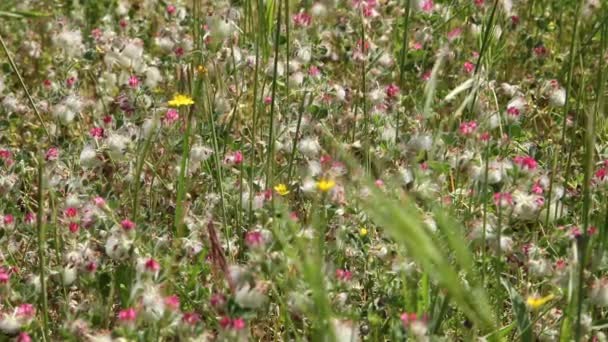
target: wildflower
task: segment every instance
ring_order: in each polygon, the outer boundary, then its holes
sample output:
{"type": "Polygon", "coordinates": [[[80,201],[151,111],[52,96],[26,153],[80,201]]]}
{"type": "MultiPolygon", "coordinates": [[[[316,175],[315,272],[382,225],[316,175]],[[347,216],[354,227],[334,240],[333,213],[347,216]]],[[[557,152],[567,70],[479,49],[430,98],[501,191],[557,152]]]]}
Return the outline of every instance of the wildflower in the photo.
{"type": "Polygon", "coordinates": [[[245,237],[245,241],[248,246],[252,248],[254,248],[259,247],[264,245],[264,238],[262,232],[258,230],[254,230],[247,233],[245,237]]]}
{"type": "Polygon", "coordinates": [[[174,5],[170,4],[168,6],[167,4],[166,10],[167,14],[172,15],[176,12],[176,7],[174,5]]]}
{"type": "Polygon", "coordinates": [[[139,85],[139,80],[136,75],[131,75],[128,81],[129,86],[132,88],[137,88],[139,85]]]}
{"type": "Polygon", "coordinates": [[[194,104],[194,102],[192,98],[186,95],[178,94],[176,94],[168,103],[168,105],[174,107],[189,106],[194,104]]]}
{"type": "Polygon", "coordinates": [[[305,12],[300,12],[294,15],[293,15],[292,19],[296,27],[306,27],[310,26],[312,21],[312,17],[308,14],[305,12]]]}
{"type": "Polygon", "coordinates": [[[32,340],[28,333],[24,332],[21,332],[18,336],[15,341],[18,342],[31,342],[32,340]]]}
{"type": "Polygon", "coordinates": [[[348,270],[341,269],[337,269],[335,273],[336,273],[336,277],[338,280],[345,281],[345,282],[351,280],[352,278],[352,272],[348,270]]]}
{"type": "Polygon", "coordinates": [[[145,262],[145,266],[144,264],[146,270],[153,273],[159,271],[160,269],[160,265],[155,259],[151,258],[145,262]]]}
{"type": "Polygon", "coordinates": [[[175,311],[179,310],[180,305],[180,301],[178,296],[176,295],[172,295],[164,298],[164,303],[167,307],[173,311],[175,311]]]}
{"type": "Polygon", "coordinates": [[[398,94],[399,92],[399,88],[398,86],[394,84],[390,84],[390,85],[386,87],[386,93],[387,97],[391,98],[395,98],[398,94]]]}
{"type": "Polygon", "coordinates": [[[359,235],[362,237],[364,237],[368,235],[368,231],[365,227],[361,227],[359,230],[359,235]]]}
{"type": "Polygon", "coordinates": [[[493,195],[494,205],[502,207],[509,206],[513,204],[513,199],[511,194],[507,192],[501,192],[503,193],[498,192],[493,195]]]}
{"type": "Polygon", "coordinates": [[[208,71],[208,69],[203,65],[198,65],[197,68],[197,72],[202,75],[206,74],[208,71]]]}
{"type": "Polygon", "coordinates": [[[10,279],[10,273],[4,269],[5,268],[0,267],[0,284],[8,284],[8,283],[10,279]]]}
{"type": "Polygon", "coordinates": [[[284,196],[290,193],[290,192],[285,184],[281,183],[274,187],[274,189],[280,196],[284,196]]]}
{"type": "Polygon", "coordinates": [[[477,122],[475,121],[470,121],[468,122],[462,122],[459,127],[459,130],[461,134],[466,136],[471,134],[476,130],[477,126],[477,122]]]}
{"type": "Polygon", "coordinates": [[[532,296],[531,296],[526,299],[526,303],[529,308],[533,310],[536,310],[540,308],[550,301],[556,297],[552,294],[550,294],[544,297],[532,296]]]}
{"type": "Polygon", "coordinates": [[[125,219],[121,221],[121,227],[126,231],[130,231],[134,229],[135,227],[135,223],[132,221],[128,219],[125,219]]]}
{"type": "Polygon", "coordinates": [[[536,170],[538,165],[535,159],[529,156],[518,156],[513,159],[513,162],[517,165],[523,170],[528,171],[532,171],[536,170]]]}
{"type": "Polygon", "coordinates": [[[336,184],[333,180],[330,180],[322,179],[316,182],[316,187],[319,191],[323,192],[327,192],[334,188],[336,184]]]}
{"type": "MultiPolygon", "coordinates": [[[[455,28],[449,32],[448,31],[447,37],[449,41],[452,41],[456,39],[461,35],[462,31],[463,30],[459,27],[455,28]]],[[[418,42],[417,44],[419,44],[418,42]]],[[[420,47],[421,49],[421,46],[420,47]]]]}
{"type": "Polygon", "coordinates": [[[59,150],[55,147],[52,147],[48,149],[45,155],[45,160],[49,161],[53,161],[58,159],[59,154],[59,150]]]}
{"type": "Polygon", "coordinates": [[[124,323],[130,323],[135,321],[137,317],[137,313],[134,308],[128,308],[119,311],[118,316],[119,321],[123,322],[124,323]]]}
{"type": "Polygon", "coordinates": [[[463,65],[463,69],[465,72],[465,73],[469,74],[474,71],[475,67],[475,65],[469,61],[465,61],[463,65]]]}

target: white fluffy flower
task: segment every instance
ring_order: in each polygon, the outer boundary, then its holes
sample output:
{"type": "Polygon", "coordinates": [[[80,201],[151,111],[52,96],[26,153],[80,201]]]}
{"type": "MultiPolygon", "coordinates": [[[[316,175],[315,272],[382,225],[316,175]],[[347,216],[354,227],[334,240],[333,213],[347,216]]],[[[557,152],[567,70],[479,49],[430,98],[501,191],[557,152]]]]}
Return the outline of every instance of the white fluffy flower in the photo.
{"type": "Polygon", "coordinates": [[[127,145],[129,142],[129,138],[117,133],[112,133],[107,139],[107,143],[109,151],[109,156],[113,159],[121,159],[124,155],[127,149],[127,145]]]}
{"type": "Polygon", "coordinates": [[[89,145],[88,145],[83,148],[83,149],[80,154],[80,165],[85,168],[88,168],[95,167],[99,162],[95,148],[89,145]]]}
{"type": "Polygon", "coordinates": [[[321,147],[317,139],[316,138],[312,138],[308,137],[310,138],[305,138],[301,140],[298,144],[298,148],[299,152],[306,156],[310,158],[314,157],[318,154],[321,147]]]}
{"type": "Polygon", "coordinates": [[[59,33],[53,37],[53,43],[64,51],[70,57],[78,57],[83,53],[85,48],[82,42],[82,35],[80,30],[74,30],[72,31],[68,30],[64,30],[59,33]]]}
{"type": "Polygon", "coordinates": [[[146,71],[144,84],[151,89],[156,88],[158,84],[158,83],[162,82],[162,76],[159,69],[155,67],[149,67],[146,71]]]}

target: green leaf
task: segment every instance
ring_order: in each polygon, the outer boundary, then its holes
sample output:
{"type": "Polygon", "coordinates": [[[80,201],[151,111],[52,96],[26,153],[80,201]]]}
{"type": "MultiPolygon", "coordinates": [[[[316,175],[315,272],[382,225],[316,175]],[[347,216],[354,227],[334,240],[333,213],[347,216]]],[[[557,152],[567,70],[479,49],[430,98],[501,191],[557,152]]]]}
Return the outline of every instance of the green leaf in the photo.
{"type": "Polygon", "coordinates": [[[533,341],[532,331],[531,327],[531,323],[528,310],[523,299],[519,294],[507,280],[501,279],[501,282],[508,292],[512,302],[513,310],[516,316],[516,321],[518,330],[521,336],[521,340],[526,342],[533,341]]]}

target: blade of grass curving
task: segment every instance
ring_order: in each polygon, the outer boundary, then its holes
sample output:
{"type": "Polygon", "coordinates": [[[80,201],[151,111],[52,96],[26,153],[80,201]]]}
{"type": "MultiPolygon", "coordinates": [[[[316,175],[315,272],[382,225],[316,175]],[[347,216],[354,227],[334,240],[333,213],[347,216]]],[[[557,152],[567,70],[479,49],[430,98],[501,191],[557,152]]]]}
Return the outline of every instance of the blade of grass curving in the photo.
{"type": "Polygon", "coordinates": [[[510,283],[504,279],[501,278],[500,280],[502,284],[508,292],[515,315],[517,327],[521,337],[520,337],[522,342],[528,342],[533,340],[530,318],[526,305],[523,299],[510,283]]]}
{"type": "Polygon", "coordinates": [[[42,158],[39,158],[38,163],[38,190],[37,199],[38,203],[37,214],[38,250],[39,273],[41,290],[40,288],[43,325],[43,340],[47,341],[49,336],[48,315],[48,305],[46,275],[46,227],[44,223],[44,162],[42,158]]]}
{"type": "Polygon", "coordinates": [[[36,115],[49,140],[53,140],[36,105],[33,100],[27,87],[5,43],[1,34],[0,35],[0,43],[7,57],[10,66],[13,71],[16,74],[20,84],[25,93],[29,103],[36,115]]]}

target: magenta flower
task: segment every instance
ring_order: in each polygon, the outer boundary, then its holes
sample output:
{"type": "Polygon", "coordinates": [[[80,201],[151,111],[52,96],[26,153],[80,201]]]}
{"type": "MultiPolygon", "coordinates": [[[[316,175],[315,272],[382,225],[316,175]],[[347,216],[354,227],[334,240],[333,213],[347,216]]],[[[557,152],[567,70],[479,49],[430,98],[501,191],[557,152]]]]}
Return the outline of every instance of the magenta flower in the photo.
{"type": "Polygon", "coordinates": [[[125,308],[127,309],[120,310],[118,314],[118,318],[121,322],[126,323],[134,322],[137,318],[137,313],[134,308],[125,308]]]}

